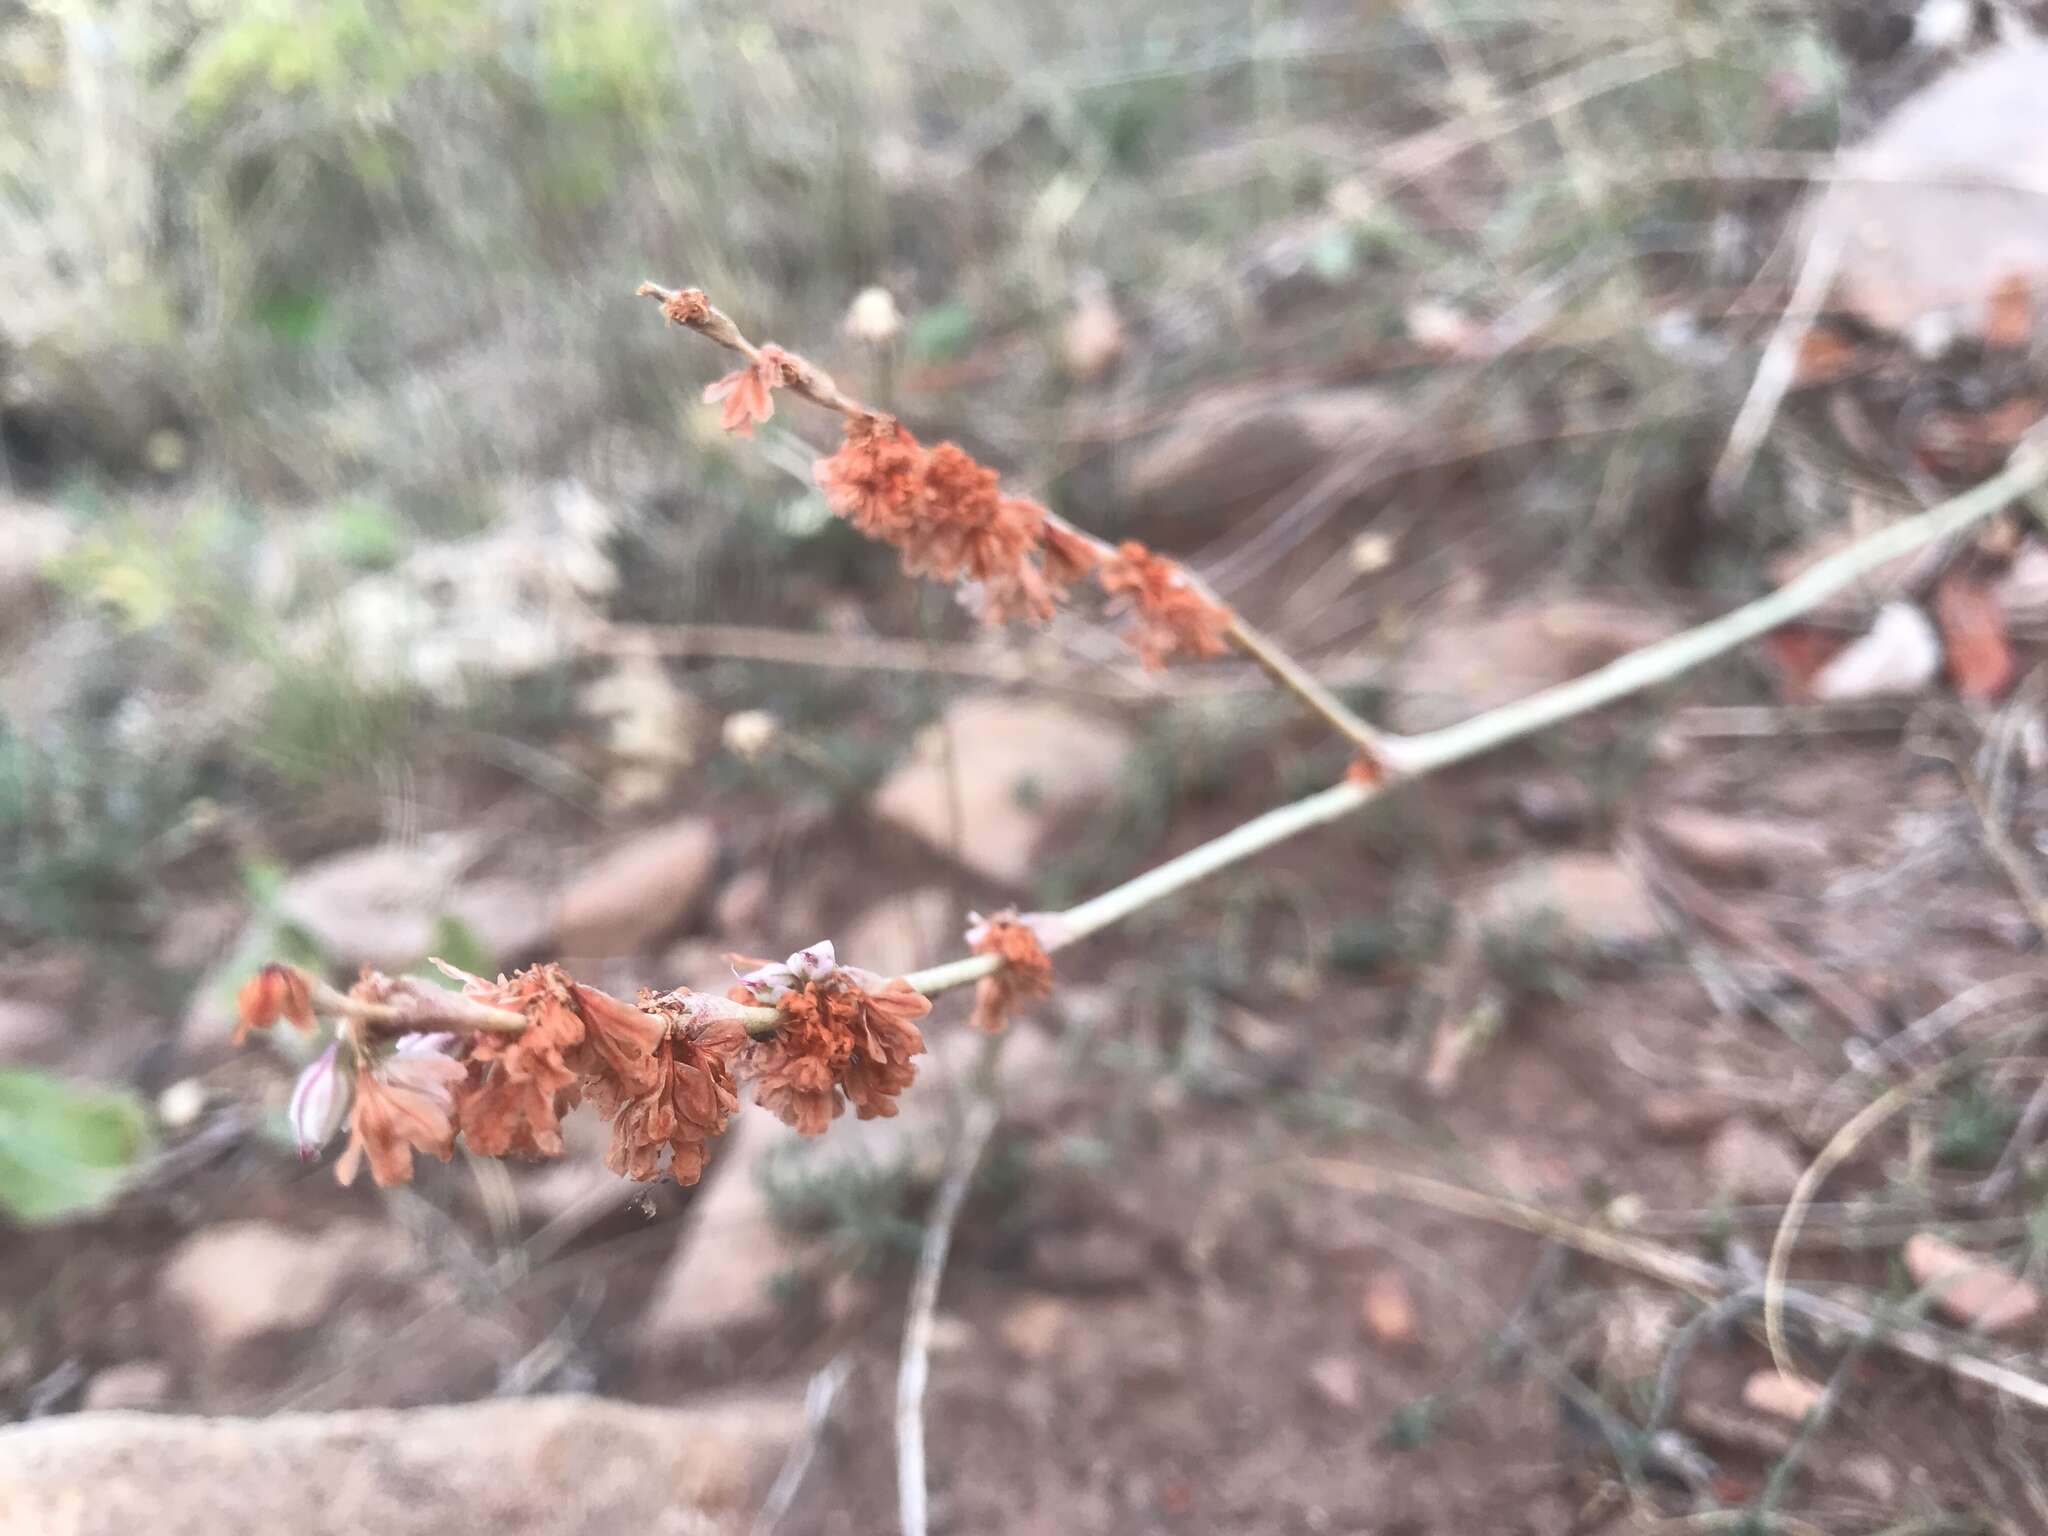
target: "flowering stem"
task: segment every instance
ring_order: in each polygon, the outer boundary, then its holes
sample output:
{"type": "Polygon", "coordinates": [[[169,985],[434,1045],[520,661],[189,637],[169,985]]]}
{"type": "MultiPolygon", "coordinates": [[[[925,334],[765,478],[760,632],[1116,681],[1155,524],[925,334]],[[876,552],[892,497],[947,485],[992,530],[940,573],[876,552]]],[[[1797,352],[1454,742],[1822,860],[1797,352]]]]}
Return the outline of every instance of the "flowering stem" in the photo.
{"type": "MultiPolygon", "coordinates": [[[[1248,624],[1232,606],[1202,585],[1202,595],[1231,617],[1225,633],[1279,685],[1293,694],[1377,764],[1383,759],[1383,736],[1338,699],[1279,646],[1248,624]]],[[[754,361],[760,357],[760,349],[748,340],[729,316],[693,288],[670,290],[650,281],[641,283],[635,295],[659,301],[664,317],[754,361]]],[[[794,366],[785,387],[821,407],[853,419],[875,413],[839,389],[829,376],[800,359],[792,359],[794,366]]],[[[1101,558],[1115,555],[1115,546],[1048,511],[1048,521],[1087,542],[1101,558]]]]}
{"type": "Polygon", "coordinates": [[[310,997],[316,1012],[404,1032],[455,1028],[515,1034],[528,1026],[523,1013],[482,1004],[449,992],[445,1003],[437,996],[432,1015],[425,1014],[417,1004],[393,1004],[352,997],[316,977],[308,976],[310,997]]]}
{"type": "MultiPolygon", "coordinates": [[[[1671,681],[1816,607],[1891,559],[1955,535],[2048,482],[2048,452],[2024,443],[2001,474],[1915,517],[1893,525],[1815,564],[1784,587],[1702,625],[1625,655],[1604,668],[1437,732],[1381,739],[1382,763],[1394,783],[1419,778],[1648,688],[1671,681]]],[[[1255,818],[1059,915],[1045,947],[1062,948],[1241,860],[1361,808],[1388,787],[1347,780],[1255,818]]],[[[928,996],[992,974],[999,962],[992,956],[974,956],[931,967],[905,979],[928,996]]]]}
{"type": "Polygon", "coordinates": [[[1385,764],[1390,738],[1354,712],[1286,652],[1233,611],[1228,635],[1279,685],[1293,693],[1377,765],[1385,764]]]}

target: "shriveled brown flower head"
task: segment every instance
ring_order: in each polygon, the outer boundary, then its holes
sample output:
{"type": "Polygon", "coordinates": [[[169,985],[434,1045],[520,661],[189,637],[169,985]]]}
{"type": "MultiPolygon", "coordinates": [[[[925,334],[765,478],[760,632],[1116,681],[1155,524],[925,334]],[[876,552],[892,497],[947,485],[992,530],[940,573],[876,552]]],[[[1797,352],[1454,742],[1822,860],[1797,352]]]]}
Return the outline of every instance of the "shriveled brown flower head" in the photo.
{"type": "Polygon", "coordinates": [[[592,1091],[600,1112],[612,1121],[613,1137],[605,1158],[607,1167],[623,1177],[644,1181],[658,1178],[663,1170],[662,1151],[669,1151],[667,1169],[680,1185],[697,1184],[709,1159],[709,1141],[723,1134],[739,1105],[732,1060],[748,1041],[743,1029],[722,999],[700,997],[680,989],[668,994],[642,993],[641,1010],[664,1020],[665,1031],[651,1058],[648,1085],[636,1094],[622,1095],[614,1082],[603,1083],[592,1091]]]}
{"type": "Polygon", "coordinates": [[[455,1091],[468,1074],[465,1065],[445,1052],[454,1043],[452,1035],[415,1035],[402,1038],[391,1050],[359,1044],[348,1144],[335,1166],[336,1177],[344,1186],[352,1183],[365,1156],[379,1188],[410,1181],[413,1173],[415,1151],[426,1152],[445,1162],[452,1156],[456,1132],[455,1091]]]}
{"type": "Polygon", "coordinates": [[[751,437],[756,423],[766,423],[773,415],[772,391],[797,382],[799,365],[780,345],[763,344],[744,366],[707,385],[702,396],[707,404],[722,402],[721,426],[736,436],[751,437]]]}
{"type": "Polygon", "coordinates": [[[560,1117],[578,1104],[585,1081],[604,1083],[621,1098],[647,1091],[655,1075],[650,1053],[656,1026],[630,1005],[571,980],[558,964],[539,965],[492,982],[467,977],[464,994],[482,1003],[524,1014],[527,1028],[515,1033],[479,1034],[470,1051],[471,1073],[459,1096],[460,1121],[468,1146],[483,1156],[558,1156],[561,1152],[560,1117]]]}
{"type": "Polygon", "coordinates": [[[1097,573],[1101,587],[1131,616],[1127,632],[1146,668],[1161,668],[1174,654],[1184,652],[1205,660],[1225,653],[1231,612],[1200,591],[1176,562],[1152,552],[1136,540],[1127,540],[1102,561],[1097,573]]]}
{"type": "Polygon", "coordinates": [[[272,962],[264,966],[239,989],[237,996],[237,1022],[230,1041],[239,1047],[253,1030],[269,1030],[281,1017],[303,1031],[312,1032],[317,1023],[312,1001],[311,979],[297,967],[272,962]]]}
{"type": "Polygon", "coordinates": [[[872,413],[847,418],[844,427],[844,444],[835,454],[815,462],[812,472],[834,514],[845,519],[864,536],[895,545],[906,540],[916,520],[923,485],[925,450],[893,417],[872,413]]]}
{"type": "Polygon", "coordinates": [[[986,1034],[999,1034],[1007,1029],[1011,1013],[1018,1004],[1049,996],[1053,979],[1053,967],[1040,933],[1051,920],[1050,914],[1019,915],[1014,909],[1007,909],[984,920],[975,915],[966,939],[973,953],[998,955],[1004,961],[1002,968],[977,983],[970,1026],[986,1034]]]}
{"type": "Polygon", "coordinates": [[[986,623],[1048,622],[1060,598],[1094,555],[1086,540],[1061,529],[1056,544],[1049,541],[1055,521],[1034,501],[1001,493],[999,475],[950,441],[926,448],[890,417],[861,413],[847,418],[842,448],[813,467],[831,509],[864,534],[898,548],[908,575],[971,584],[976,611],[986,623]]]}
{"type": "MultiPolygon", "coordinates": [[[[748,1046],[738,1060],[739,1075],[755,1083],[756,1102],[804,1135],[820,1135],[850,1102],[861,1119],[896,1115],[896,1099],[916,1078],[911,1058],[925,1051],[923,1035],[916,1021],[930,1011],[930,1001],[900,978],[891,980],[838,964],[830,943],[799,952],[784,964],[752,966],[729,995],[737,1001],[777,1006],[783,1016],[774,1036],[748,1046]]],[[[736,967],[754,963],[734,957],[736,967]]]]}

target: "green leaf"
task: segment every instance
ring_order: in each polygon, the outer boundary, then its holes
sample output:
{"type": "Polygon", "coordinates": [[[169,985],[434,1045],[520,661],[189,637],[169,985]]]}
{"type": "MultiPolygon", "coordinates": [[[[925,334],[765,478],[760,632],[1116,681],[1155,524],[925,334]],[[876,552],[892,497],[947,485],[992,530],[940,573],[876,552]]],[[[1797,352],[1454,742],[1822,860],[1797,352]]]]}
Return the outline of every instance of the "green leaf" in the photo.
{"type": "Polygon", "coordinates": [[[0,1069],[0,1208],[24,1224],[50,1223],[102,1209],[116,1196],[129,1169],[145,1154],[150,1144],[148,1117],[140,1101],[124,1090],[79,1088],[49,1074],[25,1069],[0,1069]]]}

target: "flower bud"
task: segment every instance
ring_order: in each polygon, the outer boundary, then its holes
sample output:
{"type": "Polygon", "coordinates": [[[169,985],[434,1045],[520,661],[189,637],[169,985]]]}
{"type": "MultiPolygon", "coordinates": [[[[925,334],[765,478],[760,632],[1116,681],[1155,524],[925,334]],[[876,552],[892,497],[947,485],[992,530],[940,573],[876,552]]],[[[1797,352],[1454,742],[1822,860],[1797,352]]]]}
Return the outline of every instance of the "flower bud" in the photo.
{"type": "Polygon", "coordinates": [[[303,971],[288,965],[274,963],[266,965],[243,985],[237,995],[238,1023],[232,1040],[239,1045],[252,1030],[268,1029],[282,1017],[302,1030],[310,1031],[316,1027],[311,991],[311,981],[303,971]]]}
{"type": "Polygon", "coordinates": [[[339,1065],[340,1044],[336,1042],[302,1070],[293,1088],[288,1114],[302,1159],[311,1159],[333,1138],[347,1118],[353,1099],[353,1077],[339,1065]]]}

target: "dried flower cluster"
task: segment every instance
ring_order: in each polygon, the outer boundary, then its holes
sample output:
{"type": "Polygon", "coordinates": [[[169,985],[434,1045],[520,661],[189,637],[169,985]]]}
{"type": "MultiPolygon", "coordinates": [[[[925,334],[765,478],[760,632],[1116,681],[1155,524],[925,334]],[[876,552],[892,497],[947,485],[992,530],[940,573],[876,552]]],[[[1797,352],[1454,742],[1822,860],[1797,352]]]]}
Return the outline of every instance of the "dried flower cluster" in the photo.
{"type": "Polygon", "coordinates": [[[949,441],[927,448],[895,419],[874,412],[848,416],[841,449],[816,463],[814,473],[831,509],[865,535],[900,549],[907,574],[968,583],[973,605],[985,623],[1047,622],[1073,585],[1094,571],[1103,589],[1133,611],[1132,638],[1147,666],[1160,667],[1177,651],[1205,658],[1222,653],[1231,615],[1196,586],[1178,565],[1131,540],[1112,552],[1064,524],[1032,500],[1002,494],[998,474],[949,441]]]}
{"type": "Polygon", "coordinates": [[[557,964],[544,964],[490,980],[440,966],[462,989],[367,970],[345,995],[290,966],[267,966],[241,990],[237,1041],[284,1018],[310,1030],[324,1013],[339,1017],[335,1040],[298,1076],[289,1113],[303,1156],[314,1156],[346,1127],[349,1139],[336,1175],[350,1183],[365,1160],[379,1186],[408,1181],[418,1152],[449,1160],[458,1139],[481,1156],[555,1157],[562,1153],[561,1118],[587,1098],[613,1127],[606,1165],[629,1179],[650,1180],[666,1172],[686,1186],[701,1178],[711,1147],[740,1106],[739,1082],[752,1080],[758,1102],[804,1134],[820,1134],[850,1101],[861,1118],[894,1115],[925,1045],[918,1023],[931,1003],[907,983],[841,965],[826,942],[773,965],[748,962],[730,998],[677,990],[641,993],[637,1006],[575,981],[557,964]],[[749,1007],[774,1010],[770,1038],[752,1041],[744,1027],[749,1007]]]}
{"type": "Polygon", "coordinates": [[[1004,962],[1002,968],[977,982],[971,1026],[988,1035],[1000,1034],[1007,1029],[1011,1013],[1021,1003],[1041,999],[1051,993],[1053,973],[1045,942],[1058,918],[1050,913],[1017,914],[1012,908],[983,919],[976,913],[965,937],[972,953],[998,955],[1004,962]]]}
{"type": "Polygon", "coordinates": [[[930,1002],[906,982],[838,964],[830,942],[797,953],[783,964],[760,964],[733,956],[734,968],[749,967],[729,996],[737,1001],[777,1007],[783,1018],[773,1037],[750,1045],[739,1059],[740,1077],[754,1082],[756,1102],[804,1135],[820,1135],[851,1101],[860,1119],[895,1116],[898,1096],[915,1080],[911,1059],[926,1049],[918,1020],[930,1011],[930,1002]]]}
{"type": "MultiPolygon", "coordinates": [[[[784,387],[844,416],[844,442],[835,453],[816,462],[813,472],[832,510],[867,536],[899,548],[908,574],[966,584],[970,604],[986,623],[1048,622],[1073,585],[1094,572],[1106,596],[1131,617],[1126,632],[1147,667],[1158,668],[1178,653],[1206,659],[1223,653],[1234,616],[1174,562],[1130,540],[1114,548],[1074,529],[1031,499],[1003,494],[998,475],[951,441],[925,447],[894,418],[852,402],[807,360],[771,343],[756,347],[696,288],[669,290],[647,282],[638,294],[659,300],[664,318],[743,355],[743,365],[705,388],[705,401],[722,404],[722,426],[743,437],[773,415],[773,392],[784,387]]],[[[860,334],[881,338],[889,328],[879,302],[869,299],[860,334]]]]}
{"type": "Polygon", "coordinates": [[[614,1125],[607,1165],[632,1178],[658,1178],[664,1163],[681,1184],[695,1183],[705,1167],[707,1142],[721,1133],[737,1104],[731,1064],[746,1043],[740,1011],[724,999],[681,992],[647,997],[645,1010],[572,980],[558,965],[539,965],[493,981],[442,968],[463,984],[459,994],[423,980],[367,971],[344,996],[290,966],[269,966],[241,990],[237,1040],[282,1018],[312,1028],[317,1009],[340,1016],[336,1039],[299,1074],[289,1113],[303,1156],[313,1156],[346,1126],[350,1140],[335,1170],[342,1183],[351,1183],[364,1159],[379,1186],[410,1180],[416,1152],[448,1160],[458,1135],[477,1155],[553,1157],[562,1153],[561,1118],[587,1096],[614,1125]]]}

